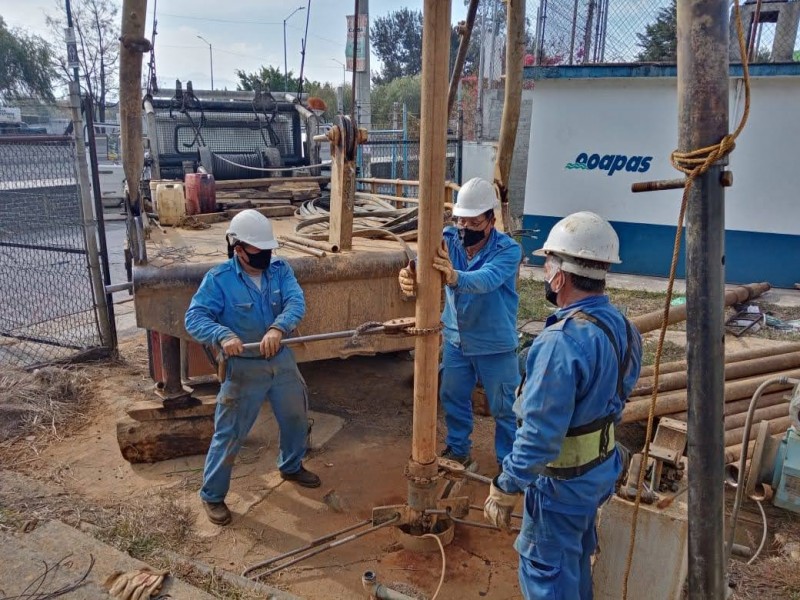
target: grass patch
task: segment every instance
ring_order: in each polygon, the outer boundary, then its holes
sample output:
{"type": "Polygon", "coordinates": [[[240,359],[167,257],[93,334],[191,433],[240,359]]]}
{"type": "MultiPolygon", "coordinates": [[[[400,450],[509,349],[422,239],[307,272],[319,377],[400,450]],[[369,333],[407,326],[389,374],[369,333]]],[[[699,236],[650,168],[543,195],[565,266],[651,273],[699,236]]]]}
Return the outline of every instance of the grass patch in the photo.
{"type": "MultiPolygon", "coordinates": [[[[686,351],[683,346],[667,340],[665,340],[663,345],[661,361],[662,365],[669,362],[682,360],[686,359],[686,351]]],[[[657,338],[645,339],[643,345],[642,362],[642,366],[650,366],[655,363],[656,353],[658,342],[657,338]]]]}

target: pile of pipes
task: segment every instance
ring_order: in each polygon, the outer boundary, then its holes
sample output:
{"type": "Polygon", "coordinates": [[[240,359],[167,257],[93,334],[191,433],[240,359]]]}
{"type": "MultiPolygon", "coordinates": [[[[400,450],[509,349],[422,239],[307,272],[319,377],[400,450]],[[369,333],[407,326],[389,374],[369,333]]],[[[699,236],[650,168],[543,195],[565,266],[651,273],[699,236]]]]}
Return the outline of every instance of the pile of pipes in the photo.
{"type": "MultiPolygon", "coordinates": [[[[746,414],[751,398],[760,384],[767,379],[780,375],[796,378],[800,377],[800,342],[732,353],[725,357],[724,417],[725,427],[726,464],[738,460],[742,449],[742,440],[746,414]]],[[[687,362],[684,360],[661,364],[655,412],[656,417],[666,416],[686,422],[688,417],[687,387],[687,362]]],[[[790,427],[789,406],[785,395],[792,385],[771,387],[772,393],[763,396],[755,413],[753,422],[769,421],[769,435],[780,436],[790,427]]],[[[654,367],[644,367],[623,413],[622,423],[629,423],[647,420],[649,412],[654,383],[654,367]]],[[[757,428],[752,427],[747,457],[752,455],[757,428]]]]}

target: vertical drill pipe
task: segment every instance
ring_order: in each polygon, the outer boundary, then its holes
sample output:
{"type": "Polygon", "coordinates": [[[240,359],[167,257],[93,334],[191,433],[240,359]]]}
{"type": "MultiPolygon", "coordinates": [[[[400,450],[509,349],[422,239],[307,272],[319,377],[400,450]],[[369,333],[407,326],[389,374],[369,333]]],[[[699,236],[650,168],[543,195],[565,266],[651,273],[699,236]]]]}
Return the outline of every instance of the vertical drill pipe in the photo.
{"type": "MultiPolygon", "coordinates": [[[[447,94],[449,59],[451,3],[438,0],[425,0],[423,16],[423,55],[421,120],[420,133],[419,220],[418,254],[416,270],[418,285],[415,316],[417,328],[437,328],[440,322],[441,300],[441,274],[431,266],[442,241],[443,215],[443,191],[445,184],[446,140],[447,122],[447,94]]],[[[416,338],[415,348],[414,391],[411,462],[409,468],[413,477],[430,477],[437,475],[436,438],[439,347],[439,335],[423,335],[416,338]]],[[[435,506],[435,485],[426,484],[412,477],[409,481],[409,506],[417,512],[435,506]]]]}
{"type": "Polygon", "coordinates": [[[181,361],[180,342],[179,338],[161,333],[161,359],[164,388],[163,390],[166,396],[181,394],[183,390],[181,379],[181,361]]]}
{"type": "MultiPolygon", "coordinates": [[[[722,165],[717,164],[695,180],[689,195],[686,217],[687,289],[688,316],[687,321],[688,399],[688,459],[690,467],[688,496],[689,514],[689,555],[688,592],[690,600],[725,599],[725,567],[723,543],[724,513],[724,435],[723,412],[724,378],[724,190],[721,182],[722,165]]],[[[677,0],[679,149],[685,152],[717,144],[728,132],[729,75],[728,16],[728,0],[677,0]]]]}

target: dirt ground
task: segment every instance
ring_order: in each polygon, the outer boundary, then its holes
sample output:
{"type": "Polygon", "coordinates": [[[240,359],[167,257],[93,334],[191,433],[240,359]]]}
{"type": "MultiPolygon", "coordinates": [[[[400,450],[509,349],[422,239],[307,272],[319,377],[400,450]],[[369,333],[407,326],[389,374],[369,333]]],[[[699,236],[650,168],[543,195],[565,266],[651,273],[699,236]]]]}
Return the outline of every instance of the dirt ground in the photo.
{"type": "MultiPolygon", "coordinates": [[[[276,470],[277,432],[268,409],[264,411],[238,459],[228,500],[235,517],[231,525],[223,528],[208,524],[197,496],[201,481],[203,457],[177,459],[150,465],[131,465],[121,457],[116,440],[116,423],[130,403],[150,397],[151,382],[147,374],[145,336],[139,335],[122,343],[120,362],[86,367],[97,391],[89,422],[78,431],[17,462],[16,467],[30,475],[63,484],[68,492],[105,506],[162,495],[171,497],[197,515],[182,553],[206,563],[238,573],[253,564],[370,517],[372,506],[405,503],[406,483],[402,473],[410,452],[413,362],[403,356],[359,357],[300,365],[308,384],[312,410],[335,414],[345,419],[344,428],[320,451],[309,456],[305,465],[323,478],[323,486],[312,491],[281,481],[276,470]],[[334,490],[337,513],[323,498],[334,490]]],[[[376,571],[381,583],[406,585],[430,598],[437,586],[442,567],[439,552],[418,554],[400,548],[390,527],[320,555],[267,578],[263,581],[308,599],[348,599],[365,596],[360,578],[365,570],[376,571]]],[[[516,573],[517,556],[512,547],[513,536],[483,529],[458,526],[453,543],[446,548],[446,577],[439,598],[487,597],[500,600],[519,597],[516,573]]],[[[473,438],[480,473],[494,477],[493,428],[487,418],[478,417],[473,438]]],[[[482,504],[486,491],[481,484],[472,483],[463,488],[475,504],[482,504]]],[[[483,520],[478,511],[469,518],[483,520]]]]}

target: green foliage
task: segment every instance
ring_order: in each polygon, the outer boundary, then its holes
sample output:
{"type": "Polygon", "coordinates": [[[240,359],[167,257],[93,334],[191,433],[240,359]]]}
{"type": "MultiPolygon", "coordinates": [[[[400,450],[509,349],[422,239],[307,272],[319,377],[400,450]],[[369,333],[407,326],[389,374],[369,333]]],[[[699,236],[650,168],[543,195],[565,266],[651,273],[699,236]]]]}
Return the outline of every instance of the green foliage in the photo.
{"type": "Polygon", "coordinates": [[[383,70],[372,78],[375,84],[384,84],[401,77],[418,75],[422,68],[422,12],[403,8],[382,17],[376,18],[370,28],[370,37],[371,49],[380,59],[383,64],[383,70]]]}
{"type": "Polygon", "coordinates": [[[637,33],[638,44],[642,49],[636,59],[641,62],[665,62],[674,63],[677,59],[677,0],[672,0],[671,5],[660,10],[655,21],[645,27],[645,33],[637,33]]]}
{"type": "Polygon", "coordinates": [[[31,96],[50,101],[54,100],[52,89],[52,80],[55,75],[52,65],[52,55],[48,43],[40,37],[29,35],[19,30],[9,30],[0,16],[0,99],[7,101],[26,96],[31,96]]]}
{"type": "Polygon", "coordinates": [[[387,83],[378,85],[373,88],[371,97],[372,107],[372,121],[378,123],[390,123],[392,115],[393,105],[396,101],[401,107],[405,102],[407,110],[412,114],[419,115],[421,102],[421,77],[418,75],[396,78],[387,83]]]}

